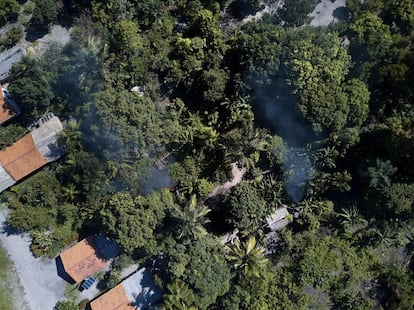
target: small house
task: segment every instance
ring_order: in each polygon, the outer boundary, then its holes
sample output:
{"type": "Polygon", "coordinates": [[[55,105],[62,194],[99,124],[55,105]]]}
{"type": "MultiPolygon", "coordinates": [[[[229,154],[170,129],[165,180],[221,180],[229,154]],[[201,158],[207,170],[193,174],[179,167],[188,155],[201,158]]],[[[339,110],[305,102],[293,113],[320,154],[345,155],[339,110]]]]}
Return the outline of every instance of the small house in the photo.
{"type": "Polygon", "coordinates": [[[115,242],[108,240],[104,235],[97,235],[95,236],[90,236],[80,241],[68,249],[61,253],[59,258],[65,273],[71,277],[76,283],[79,283],[88,277],[94,274],[110,264],[110,260],[115,257],[121,252],[115,242]]]}
{"type": "Polygon", "coordinates": [[[124,280],[119,284],[110,290],[100,296],[91,302],[90,305],[91,310],[123,310],[146,309],[150,308],[161,299],[162,295],[155,285],[153,283],[149,274],[144,267],[124,280]]]}
{"type": "Polygon", "coordinates": [[[266,218],[267,225],[270,229],[272,231],[276,231],[284,227],[289,224],[290,220],[289,221],[290,215],[290,214],[285,206],[281,206],[283,207],[277,209],[271,214],[266,218]]]}
{"type": "Polygon", "coordinates": [[[35,124],[31,132],[20,139],[10,146],[0,151],[0,193],[48,163],[56,160],[64,154],[65,150],[59,146],[57,141],[59,132],[61,132],[63,127],[58,117],[54,116],[52,112],[40,118],[35,124]]]}

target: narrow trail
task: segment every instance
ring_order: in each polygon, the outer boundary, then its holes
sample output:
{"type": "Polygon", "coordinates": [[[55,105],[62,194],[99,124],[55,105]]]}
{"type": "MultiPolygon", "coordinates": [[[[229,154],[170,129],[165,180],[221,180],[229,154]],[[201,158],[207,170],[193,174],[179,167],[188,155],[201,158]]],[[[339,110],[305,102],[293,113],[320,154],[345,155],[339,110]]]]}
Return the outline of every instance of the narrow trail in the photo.
{"type": "Polygon", "coordinates": [[[215,187],[208,197],[208,198],[212,198],[225,193],[230,189],[239,183],[240,183],[243,177],[246,172],[246,168],[238,168],[237,163],[233,163],[231,164],[232,168],[232,179],[219,186],[215,187]]]}

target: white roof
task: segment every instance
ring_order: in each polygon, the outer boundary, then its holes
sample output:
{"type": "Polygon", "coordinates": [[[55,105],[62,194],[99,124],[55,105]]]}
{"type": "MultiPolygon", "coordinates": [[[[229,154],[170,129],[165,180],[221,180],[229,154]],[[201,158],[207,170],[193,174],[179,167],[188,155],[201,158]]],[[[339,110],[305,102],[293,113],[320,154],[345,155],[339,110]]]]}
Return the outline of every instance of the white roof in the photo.
{"type": "Polygon", "coordinates": [[[288,220],[286,220],[286,217],[290,215],[286,207],[282,207],[277,209],[270,215],[266,218],[266,221],[268,225],[271,230],[276,230],[288,224],[288,220]]]}

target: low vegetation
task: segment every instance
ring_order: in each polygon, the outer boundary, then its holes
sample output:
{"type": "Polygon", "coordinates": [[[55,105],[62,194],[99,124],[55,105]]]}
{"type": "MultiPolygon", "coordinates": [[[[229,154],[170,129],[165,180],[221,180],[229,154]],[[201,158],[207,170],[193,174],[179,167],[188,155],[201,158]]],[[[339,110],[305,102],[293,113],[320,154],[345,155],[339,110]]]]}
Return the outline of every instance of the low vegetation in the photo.
{"type": "Polygon", "coordinates": [[[13,276],[13,265],[9,260],[7,254],[4,249],[0,246],[0,280],[1,278],[0,285],[0,309],[9,310],[14,309],[13,304],[13,299],[14,295],[13,294],[12,287],[15,287],[19,280],[13,276]]]}

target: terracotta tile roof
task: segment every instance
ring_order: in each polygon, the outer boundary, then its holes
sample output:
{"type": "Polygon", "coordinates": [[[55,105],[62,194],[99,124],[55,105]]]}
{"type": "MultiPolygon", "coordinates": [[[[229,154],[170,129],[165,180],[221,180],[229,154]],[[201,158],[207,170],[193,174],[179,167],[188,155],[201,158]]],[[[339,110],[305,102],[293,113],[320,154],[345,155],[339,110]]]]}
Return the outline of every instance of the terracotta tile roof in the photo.
{"type": "Polygon", "coordinates": [[[95,238],[91,236],[84,239],[62,253],[60,255],[61,260],[67,274],[77,283],[92,275],[107,265],[109,261],[103,258],[96,248],[95,243],[95,238]]]}
{"type": "Polygon", "coordinates": [[[10,146],[0,152],[0,162],[2,166],[13,179],[17,181],[23,178],[44,165],[48,163],[41,153],[37,150],[34,144],[31,134],[28,134],[10,146]]]}
{"type": "Polygon", "coordinates": [[[127,296],[123,287],[122,283],[100,296],[89,304],[92,310],[130,310],[139,309],[135,306],[132,306],[130,301],[127,296]]]}
{"type": "Polygon", "coordinates": [[[1,85],[0,86],[0,124],[1,124],[8,120],[12,118],[16,115],[16,112],[10,104],[6,101],[4,96],[3,93],[1,85]]]}
{"type": "Polygon", "coordinates": [[[94,310],[120,310],[147,309],[159,301],[162,297],[161,293],[152,281],[150,274],[146,271],[145,267],[140,269],[122,281],[119,285],[100,296],[90,303],[91,309],[94,310]]]}

